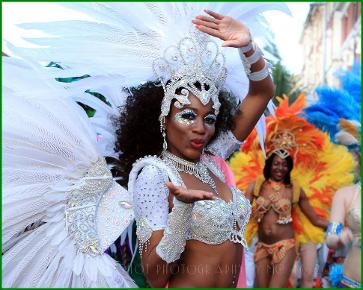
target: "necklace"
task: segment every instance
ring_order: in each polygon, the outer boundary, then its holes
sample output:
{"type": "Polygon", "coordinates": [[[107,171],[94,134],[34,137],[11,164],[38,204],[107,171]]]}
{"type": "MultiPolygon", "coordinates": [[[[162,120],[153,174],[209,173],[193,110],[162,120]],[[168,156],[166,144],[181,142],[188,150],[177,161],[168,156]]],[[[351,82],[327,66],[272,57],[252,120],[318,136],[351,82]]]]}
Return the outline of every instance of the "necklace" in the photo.
{"type": "Polygon", "coordinates": [[[279,182],[268,179],[269,184],[270,183],[272,190],[273,188],[273,192],[270,197],[270,198],[275,199],[273,200],[280,198],[281,192],[280,190],[285,186],[283,182],[279,182]]]}
{"type": "Polygon", "coordinates": [[[201,161],[194,163],[183,159],[167,151],[163,151],[162,156],[163,160],[169,165],[176,169],[177,172],[184,172],[194,176],[202,182],[209,185],[215,192],[217,194],[218,194],[216,185],[213,179],[210,175],[207,166],[201,161]]]}
{"type": "Polygon", "coordinates": [[[271,185],[271,186],[274,191],[278,191],[280,190],[283,185],[284,187],[284,183],[282,182],[280,182],[274,181],[270,179],[268,180],[271,185]]]}

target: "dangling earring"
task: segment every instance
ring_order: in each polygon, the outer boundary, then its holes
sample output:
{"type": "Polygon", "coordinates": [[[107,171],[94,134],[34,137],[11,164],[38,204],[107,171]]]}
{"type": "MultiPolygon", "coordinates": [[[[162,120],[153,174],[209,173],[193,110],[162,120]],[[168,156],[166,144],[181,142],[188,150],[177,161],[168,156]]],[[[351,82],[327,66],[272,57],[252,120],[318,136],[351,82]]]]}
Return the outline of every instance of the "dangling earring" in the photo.
{"type": "Polygon", "coordinates": [[[163,139],[163,151],[166,151],[167,149],[166,134],[165,128],[164,127],[165,121],[165,117],[163,117],[160,123],[160,131],[162,135],[163,139]]]}
{"type": "Polygon", "coordinates": [[[162,129],[163,144],[163,151],[166,151],[167,149],[166,134],[165,129],[162,129]]]}

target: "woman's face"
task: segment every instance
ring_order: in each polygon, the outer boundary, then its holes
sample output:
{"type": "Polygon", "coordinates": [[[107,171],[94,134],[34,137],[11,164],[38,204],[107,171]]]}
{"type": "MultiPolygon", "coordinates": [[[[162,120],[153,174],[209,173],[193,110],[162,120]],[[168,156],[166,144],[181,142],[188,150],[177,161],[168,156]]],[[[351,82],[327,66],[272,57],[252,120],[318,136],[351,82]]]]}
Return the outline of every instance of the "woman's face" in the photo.
{"type": "Polygon", "coordinates": [[[165,121],[165,126],[168,146],[168,150],[175,155],[190,161],[198,161],[204,148],[215,133],[215,125],[217,117],[214,112],[212,100],[207,105],[203,105],[198,98],[191,94],[189,94],[190,105],[186,105],[181,109],[176,108],[173,104],[169,115],[165,121]]]}
{"type": "Polygon", "coordinates": [[[276,155],[273,158],[270,175],[271,179],[275,181],[283,181],[289,170],[287,161],[276,155]]]}

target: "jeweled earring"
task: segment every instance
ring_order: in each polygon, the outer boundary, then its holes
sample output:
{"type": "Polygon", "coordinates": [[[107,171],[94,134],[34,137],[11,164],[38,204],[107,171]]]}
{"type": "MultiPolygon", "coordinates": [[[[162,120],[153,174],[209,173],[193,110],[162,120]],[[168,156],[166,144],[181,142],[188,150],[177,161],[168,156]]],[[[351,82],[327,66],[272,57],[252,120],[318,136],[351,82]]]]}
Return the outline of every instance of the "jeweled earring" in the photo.
{"type": "Polygon", "coordinates": [[[163,151],[166,151],[167,149],[166,134],[165,129],[162,130],[163,144],[163,151]]]}
{"type": "Polygon", "coordinates": [[[167,149],[166,133],[166,131],[164,127],[165,121],[165,116],[160,123],[160,129],[163,139],[163,151],[166,151],[167,149]]]}

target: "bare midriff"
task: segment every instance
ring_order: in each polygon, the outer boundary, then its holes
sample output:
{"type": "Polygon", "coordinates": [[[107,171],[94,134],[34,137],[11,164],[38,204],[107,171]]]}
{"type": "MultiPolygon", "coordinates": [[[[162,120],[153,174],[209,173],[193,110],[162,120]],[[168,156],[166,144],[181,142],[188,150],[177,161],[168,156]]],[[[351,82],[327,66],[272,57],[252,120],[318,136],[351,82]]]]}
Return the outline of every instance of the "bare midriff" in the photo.
{"type": "MultiPolygon", "coordinates": [[[[198,288],[235,287],[237,283],[239,275],[243,249],[242,245],[234,243],[228,240],[220,244],[214,245],[208,244],[195,240],[188,240],[184,251],[182,254],[177,266],[173,269],[173,273],[168,282],[168,287],[173,288],[198,288]]],[[[181,175],[187,188],[211,191],[209,186],[201,182],[193,176],[182,173],[181,175]]],[[[212,173],[210,173],[216,184],[219,193],[219,197],[229,202],[232,198],[232,191],[212,173]]]]}
{"type": "Polygon", "coordinates": [[[282,240],[294,238],[294,231],[291,223],[285,224],[279,224],[275,222],[278,220],[278,214],[271,209],[264,215],[264,216],[259,224],[258,229],[258,237],[259,241],[268,244],[272,244],[282,240]]]}
{"type": "MultiPolygon", "coordinates": [[[[272,244],[282,240],[294,238],[295,234],[294,233],[293,227],[291,222],[286,224],[280,224],[276,222],[279,220],[279,214],[271,208],[264,214],[264,215],[258,225],[258,237],[259,241],[268,244],[272,244]]],[[[260,196],[267,198],[272,189],[265,183],[261,189],[260,196]]],[[[285,188],[283,193],[284,197],[290,200],[292,199],[292,190],[289,188],[285,188]]]]}
{"type": "Polygon", "coordinates": [[[361,249],[360,247],[352,246],[347,255],[344,262],[344,274],[346,277],[351,279],[360,283],[361,281],[361,266],[360,268],[361,262],[361,249]]]}
{"type": "Polygon", "coordinates": [[[235,287],[239,276],[242,254],[242,245],[234,243],[230,241],[226,241],[221,244],[215,245],[209,245],[199,241],[193,240],[187,241],[185,250],[180,259],[178,265],[175,269],[169,281],[169,287],[187,288],[192,287],[196,288],[203,287],[235,287]]]}

